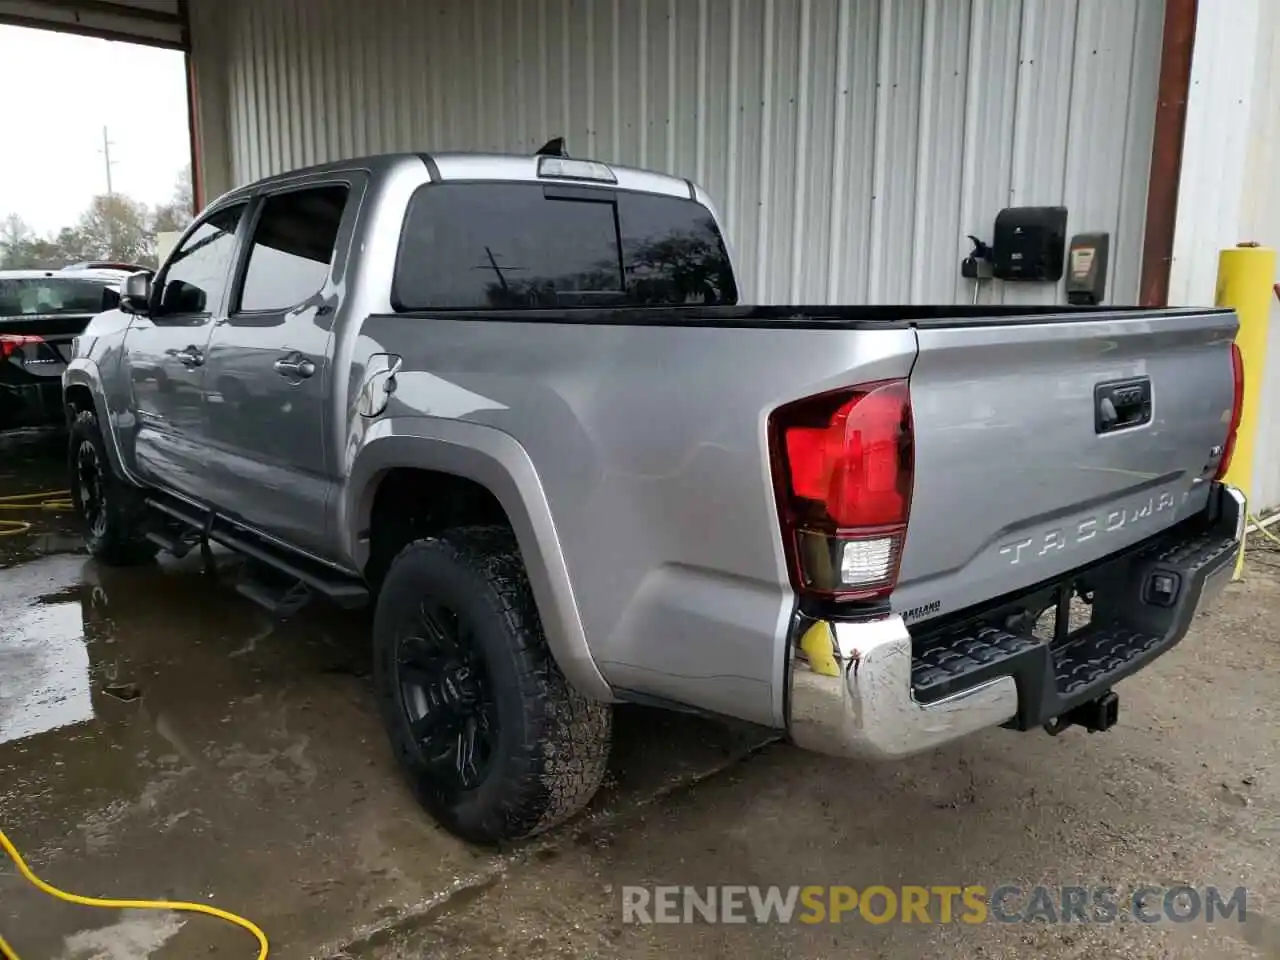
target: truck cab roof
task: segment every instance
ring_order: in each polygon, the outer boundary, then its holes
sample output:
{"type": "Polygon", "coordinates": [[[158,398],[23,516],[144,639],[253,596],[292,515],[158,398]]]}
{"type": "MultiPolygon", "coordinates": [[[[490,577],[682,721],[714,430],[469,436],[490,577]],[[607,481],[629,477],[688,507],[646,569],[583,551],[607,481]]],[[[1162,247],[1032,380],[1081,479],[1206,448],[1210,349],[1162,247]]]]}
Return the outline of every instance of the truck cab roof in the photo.
{"type": "Polygon", "coordinates": [[[452,152],[430,153],[399,152],[366,156],[294,169],[287,172],[256,180],[226,193],[215,202],[220,203],[242,198],[266,187],[281,185],[320,174],[365,170],[376,177],[388,175],[406,167],[418,167],[434,182],[492,181],[497,182],[564,182],[587,186],[600,186],[693,199],[710,207],[709,198],[690,180],[650,171],[581,158],[470,152],[452,152]],[[548,171],[548,161],[563,161],[570,165],[590,165],[601,169],[602,179],[579,176],[562,176],[548,171]],[[611,179],[602,178],[606,172],[611,179]]]}

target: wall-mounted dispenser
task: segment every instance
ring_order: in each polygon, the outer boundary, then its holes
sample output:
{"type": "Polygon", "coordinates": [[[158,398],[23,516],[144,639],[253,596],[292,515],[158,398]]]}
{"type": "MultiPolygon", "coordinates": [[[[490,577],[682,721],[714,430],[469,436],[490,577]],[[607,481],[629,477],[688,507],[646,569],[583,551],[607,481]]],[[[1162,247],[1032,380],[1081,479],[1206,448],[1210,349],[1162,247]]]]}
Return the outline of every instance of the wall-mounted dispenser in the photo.
{"type": "Polygon", "coordinates": [[[996,217],[991,251],[993,272],[995,278],[1006,281],[1057,282],[1062,278],[1065,249],[1065,235],[1067,212],[1066,207],[1014,207],[1001,210],[996,217]]]}

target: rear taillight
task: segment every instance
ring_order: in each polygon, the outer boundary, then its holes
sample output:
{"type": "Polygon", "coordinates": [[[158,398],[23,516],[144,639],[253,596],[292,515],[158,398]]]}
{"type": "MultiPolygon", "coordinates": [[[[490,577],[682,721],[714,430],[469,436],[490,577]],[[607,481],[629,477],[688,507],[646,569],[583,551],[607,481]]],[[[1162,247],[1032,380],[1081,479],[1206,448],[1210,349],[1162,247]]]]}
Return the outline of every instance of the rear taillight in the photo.
{"type": "Polygon", "coordinates": [[[796,401],[774,411],[770,419],[771,454],[780,518],[794,586],[799,592],[837,599],[873,599],[887,596],[895,586],[907,526],[913,482],[913,427],[908,385],[905,379],[879,382],[796,401]]]}
{"type": "Polygon", "coordinates": [[[0,359],[7,359],[29,344],[38,344],[43,342],[42,337],[31,335],[0,334],[0,359]]]}
{"type": "Polygon", "coordinates": [[[1233,455],[1243,410],[1244,386],[1244,369],[1240,347],[1233,341],[1230,348],[1233,374],[1233,400],[1228,433],[1223,446],[1223,452],[1214,479],[1219,480],[1224,478],[1229,469],[1233,455]]]}

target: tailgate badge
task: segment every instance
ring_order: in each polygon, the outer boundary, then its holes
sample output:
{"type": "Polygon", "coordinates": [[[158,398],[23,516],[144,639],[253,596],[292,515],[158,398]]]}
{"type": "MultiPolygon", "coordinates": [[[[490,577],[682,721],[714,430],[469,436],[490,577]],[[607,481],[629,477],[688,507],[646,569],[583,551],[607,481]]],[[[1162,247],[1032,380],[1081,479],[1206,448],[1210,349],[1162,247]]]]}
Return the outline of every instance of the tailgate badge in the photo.
{"type": "Polygon", "coordinates": [[[1069,526],[1051,528],[1034,535],[999,546],[998,553],[1014,565],[1042,557],[1133,526],[1176,506],[1177,501],[1173,492],[1165,490],[1129,507],[1113,509],[1101,514],[1085,518],[1069,526]]]}

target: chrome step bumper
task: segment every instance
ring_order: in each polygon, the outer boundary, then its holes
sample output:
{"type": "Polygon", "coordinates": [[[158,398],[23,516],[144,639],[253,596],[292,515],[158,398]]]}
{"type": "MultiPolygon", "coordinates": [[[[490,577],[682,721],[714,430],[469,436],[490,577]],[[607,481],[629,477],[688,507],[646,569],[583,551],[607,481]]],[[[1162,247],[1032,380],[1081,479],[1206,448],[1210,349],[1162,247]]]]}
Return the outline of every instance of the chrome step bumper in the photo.
{"type": "Polygon", "coordinates": [[[982,729],[1007,724],[1023,730],[1037,727],[1106,692],[1114,682],[1138,670],[1182,640],[1197,610],[1217,596],[1230,580],[1244,531],[1246,511],[1243,495],[1232,487],[1221,487],[1210,518],[1177,526],[1112,563],[1118,590],[1128,590],[1117,619],[1094,625],[1062,644],[1009,633],[977,619],[914,639],[898,614],[868,621],[809,621],[791,646],[787,732],[797,745],[823,753],[874,759],[890,759],[922,752],[982,729]],[[1174,572],[1184,585],[1176,603],[1161,609],[1147,608],[1136,583],[1155,573],[1174,572]],[[945,664],[951,675],[939,680],[939,664],[945,664]]]}

